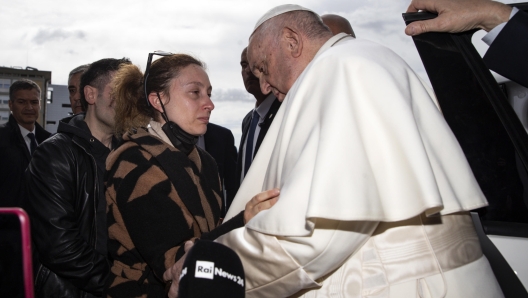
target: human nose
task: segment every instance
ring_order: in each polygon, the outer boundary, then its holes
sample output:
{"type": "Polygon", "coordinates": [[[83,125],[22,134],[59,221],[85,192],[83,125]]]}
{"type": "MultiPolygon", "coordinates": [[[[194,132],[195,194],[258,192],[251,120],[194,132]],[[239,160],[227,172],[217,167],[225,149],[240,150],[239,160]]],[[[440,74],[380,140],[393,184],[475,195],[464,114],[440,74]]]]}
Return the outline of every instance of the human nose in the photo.
{"type": "Polygon", "coordinates": [[[34,108],[33,104],[29,101],[25,101],[23,105],[25,109],[34,109],[34,108]]]}
{"type": "Polygon", "coordinates": [[[208,96],[205,104],[204,109],[211,111],[214,110],[215,106],[210,97],[211,96],[208,96]]]}
{"type": "Polygon", "coordinates": [[[264,80],[262,75],[260,75],[259,78],[260,87],[263,94],[269,94],[270,91],[271,93],[271,86],[265,79],[264,80]]]}
{"type": "Polygon", "coordinates": [[[253,72],[252,72],[250,67],[249,66],[248,64],[247,67],[246,65],[243,69],[243,72],[248,76],[254,76],[253,72]]]}
{"type": "Polygon", "coordinates": [[[273,95],[277,98],[280,99],[281,95],[281,93],[275,88],[271,88],[272,90],[273,95]]]}

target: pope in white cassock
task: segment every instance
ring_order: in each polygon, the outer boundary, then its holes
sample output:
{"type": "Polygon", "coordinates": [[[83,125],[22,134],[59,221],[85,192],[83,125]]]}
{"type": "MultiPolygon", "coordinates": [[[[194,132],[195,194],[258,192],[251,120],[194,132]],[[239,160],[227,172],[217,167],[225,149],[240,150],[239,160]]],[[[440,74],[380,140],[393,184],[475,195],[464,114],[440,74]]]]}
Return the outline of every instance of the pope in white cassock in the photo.
{"type": "Polygon", "coordinates": [[[387,48],[366,40],[359,40],[344,34],[333,35],[322,23],[318,15],[297,5],[284,5],[272,9],[259,20],[250,38],[248,52],[250,66],[259,79],[264,93],[272,91],[283,103],[275,118],[229,211],[226,219],[244,210],[246,199],[261,191],[277,187],[282,191],[275,207],[261,212],[241,228],[231,231],[216,240],[238,252],[245,268],[247,297],[425,297],[503,297],[502,293],[487,260],[483,255],[468,210],[486,206],[486,201],[455,138],[435,103],[434,95],[402,59],[387,48]]]}

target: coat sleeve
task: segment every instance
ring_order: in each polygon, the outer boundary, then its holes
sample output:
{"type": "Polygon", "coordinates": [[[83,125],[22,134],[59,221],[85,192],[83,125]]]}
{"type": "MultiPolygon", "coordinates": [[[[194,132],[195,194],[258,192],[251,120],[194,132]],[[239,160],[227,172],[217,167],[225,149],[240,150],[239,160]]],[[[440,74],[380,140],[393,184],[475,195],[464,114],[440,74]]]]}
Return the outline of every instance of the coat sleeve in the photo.
{"type": "Polygon", "coordinates": [[[528,13],[522,11],[518,11],[513,18],[509,21],[496,38],[491,45],[483,58],[487,66],[492,70],[528,88],[528,60],[525,58],[528,51],[528,13]]]}
{"type": "Polygon", "coordinates": [[[78,162],[70,149],[56,138],[40,145],[34,153],[30,164],[25,174],[28,192],[27,207],[31,220],[32,236],[42,264],[61,277],[66,279],[79,288],[85,291],[100,295],[109,272],[109,264],[106,256],[99,253],[81,236],[76,209],[78,202],[78,196],[87,195],[76,189],[78,173],[78,162]]]}

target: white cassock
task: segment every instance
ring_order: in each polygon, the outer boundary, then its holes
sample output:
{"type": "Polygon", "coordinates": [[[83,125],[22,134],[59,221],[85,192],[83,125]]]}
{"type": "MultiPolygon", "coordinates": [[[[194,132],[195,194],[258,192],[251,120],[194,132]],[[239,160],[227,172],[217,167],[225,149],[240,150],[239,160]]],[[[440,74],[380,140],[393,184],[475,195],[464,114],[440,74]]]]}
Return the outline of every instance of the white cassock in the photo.
{"type": "Polygon", "coordinates": [[[243,263],[246,276],[246,297],[364,297],[503,297],[487,260],[483,255],[469,215],[466,211],[488,205],[456,140],[435,103],[433,94],[402,59],[390,50],[373,42],[359,40],[340,34],[330,39],[320,50],[289,91],[268,132],[225,218],[235,216],[256,193],[276,187],[282,191],[276,206],[258,214],[245,227],[234,230],[216,239],[237,252],[243,263]]]}

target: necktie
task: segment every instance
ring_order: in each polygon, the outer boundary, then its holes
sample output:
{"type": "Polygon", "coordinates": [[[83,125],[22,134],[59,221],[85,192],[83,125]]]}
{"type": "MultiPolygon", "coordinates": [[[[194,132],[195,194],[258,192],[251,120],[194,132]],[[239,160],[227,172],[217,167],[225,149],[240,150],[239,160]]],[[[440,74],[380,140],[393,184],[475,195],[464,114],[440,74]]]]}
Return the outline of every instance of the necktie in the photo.
{"type": "Polygon", "coordinates": [[[246,147],[245,157],[244,168],[244,175],[246,174],[252,162],[253,156],[253,142],[254,138],[255,130],[260,118],[258,113],[254,110],[253,113],[250,127],[247,138],[246,147]]]}
{"type": "Polygon", "coordinates": [[[37,143],[35,137],[35,135],[34,134],[30,132],[30,133],[27,134],[27,135],[31,141],[30,144],[30,151],[31,155],[32,155],[37,147],[37,143]]]}

